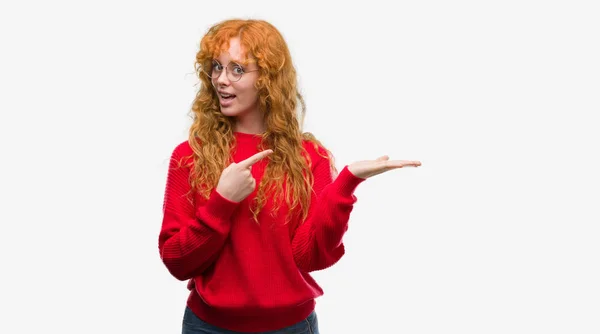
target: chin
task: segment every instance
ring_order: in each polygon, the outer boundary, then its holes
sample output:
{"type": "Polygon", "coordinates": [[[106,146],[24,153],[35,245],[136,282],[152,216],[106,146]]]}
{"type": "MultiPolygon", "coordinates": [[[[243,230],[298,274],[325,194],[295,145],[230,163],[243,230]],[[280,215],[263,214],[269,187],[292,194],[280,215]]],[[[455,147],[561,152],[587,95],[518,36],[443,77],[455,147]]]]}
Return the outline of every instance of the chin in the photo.
{"type": "Polygon", "coordinates": [[[251,106],[243,106],[235,105],[233,106],[225,108],[221,107],[220,106],[220,110],[223,115],[231,117],[235,117],[244,115],[252,113],[254,108],[251,106]]]}
{"type": "Polygon", "coordinates": [[[236,108],[221,108],[220,110],[223,115],[230,117],[235,117],[241,115],[243,112],[236,108]]]}

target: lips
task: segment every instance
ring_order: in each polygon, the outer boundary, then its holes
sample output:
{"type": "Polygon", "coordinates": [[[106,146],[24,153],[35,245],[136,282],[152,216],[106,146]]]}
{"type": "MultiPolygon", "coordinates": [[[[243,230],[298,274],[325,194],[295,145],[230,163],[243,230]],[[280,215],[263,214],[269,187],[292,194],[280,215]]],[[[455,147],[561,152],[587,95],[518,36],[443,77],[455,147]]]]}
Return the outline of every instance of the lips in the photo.
{"type": "Polygon", "coordinates": [[[218,93],[220,97],[224,99],[228,99],[236,97],[236,95],[234,94],[224,92],[220,91],[218,93]]]}
{"type": "Polygon", "coordinates": [[[226,107],[230,107],[233,103],[236,96],[237,95],[219,92],[218,94],[221,107],[225,108],[226,107]]]}

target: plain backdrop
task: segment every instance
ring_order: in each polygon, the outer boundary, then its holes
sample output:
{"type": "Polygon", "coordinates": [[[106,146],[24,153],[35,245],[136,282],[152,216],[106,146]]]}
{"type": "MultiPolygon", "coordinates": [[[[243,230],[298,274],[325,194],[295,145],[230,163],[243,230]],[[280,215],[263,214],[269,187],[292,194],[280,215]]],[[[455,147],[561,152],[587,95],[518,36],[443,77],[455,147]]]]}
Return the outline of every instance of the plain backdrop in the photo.
{"type": "Polygon", "coordinates": [[[289,44],[307,106],[305,130],[313,133],[335,154],[337,167],[386,154],[393,159],[421,160],[422,167],[396,170],[367,180],[356,191],[357,200],[345,239],[347,253],[335,267],[313,274],[326,292],[316,305],[322,333],[579,333],[600,333],[599,123],[600,99],[600,12],[595,1],[363,1],[359,2],[215,1],[7,1],[0,4],[0,136],[1,308],[0,333],[179,333],[187,292],[185,282],[176,281],[161,263],[157,248],[168,159],[175,146],[188,138],[189,110],[198,84],[193,65],[201,37],[213,23],[233,17],[266,19],[280,30],[289,44]]]}

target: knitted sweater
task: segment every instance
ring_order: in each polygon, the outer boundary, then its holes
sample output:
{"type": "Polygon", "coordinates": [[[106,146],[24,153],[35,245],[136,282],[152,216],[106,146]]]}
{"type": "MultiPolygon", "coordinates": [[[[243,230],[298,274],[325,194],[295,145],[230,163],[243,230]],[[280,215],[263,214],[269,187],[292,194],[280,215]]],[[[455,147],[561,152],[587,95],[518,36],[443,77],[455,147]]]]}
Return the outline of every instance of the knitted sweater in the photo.
{"type": "MultiPolygon", "coordinates": [[[[253,220],[250,205],[258,190],[239,203],[226,199],[213,189],[208,200],[196,194],[190,202],[189,168],[185,161],[193,152],[187,141],[177,146],[172,153],[167,179],[164,201],[162,226],[159,237],[159,248],[161,259],[171,274],[179,280],[189,280],[188,287],[190,293],[187,304],[196,315],[207,323],[233,331],[244,332],[270,331],[286,327],[303,320],[314,310],[316,298],[324,293],[309,273],[327,268],[338,262],[345,252],[342,238],[347,229],[350,214],[356,201],[354,190],[364,179],[356,177],[345,166],[334,180],[329,159],[321,156],[326,154],[321,147],[319,156],[312,143],[305,141],[304,145],[311,159],[314,182],[308,218],[304,221],[293,220],[285,225],[286,206],[282,205],[277,215],[271,215],[272,198],[268,200],[258,217],[259,225],[253,220]]],[[[257,153],[261,136],[236,132],[236,148],[232,161],[239,162],[257,153]]],[[[252,166],[252,174],[258,186],[264,173],[268,159],[263,159],[252,166]]]]}

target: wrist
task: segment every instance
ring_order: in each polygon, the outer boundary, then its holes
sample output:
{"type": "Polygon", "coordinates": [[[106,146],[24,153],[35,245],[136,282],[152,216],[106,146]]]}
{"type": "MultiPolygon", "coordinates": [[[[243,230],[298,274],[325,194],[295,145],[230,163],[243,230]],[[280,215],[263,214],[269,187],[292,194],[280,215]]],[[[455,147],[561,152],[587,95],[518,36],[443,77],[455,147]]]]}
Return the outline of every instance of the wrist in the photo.
{"type": "Polygon", "coordinates": [[[216,189],[216,192],[223,198],[231,202],[235,203],[239,203],[240,201],[234,195],[222,190],[218,189],[216,189]]]}

